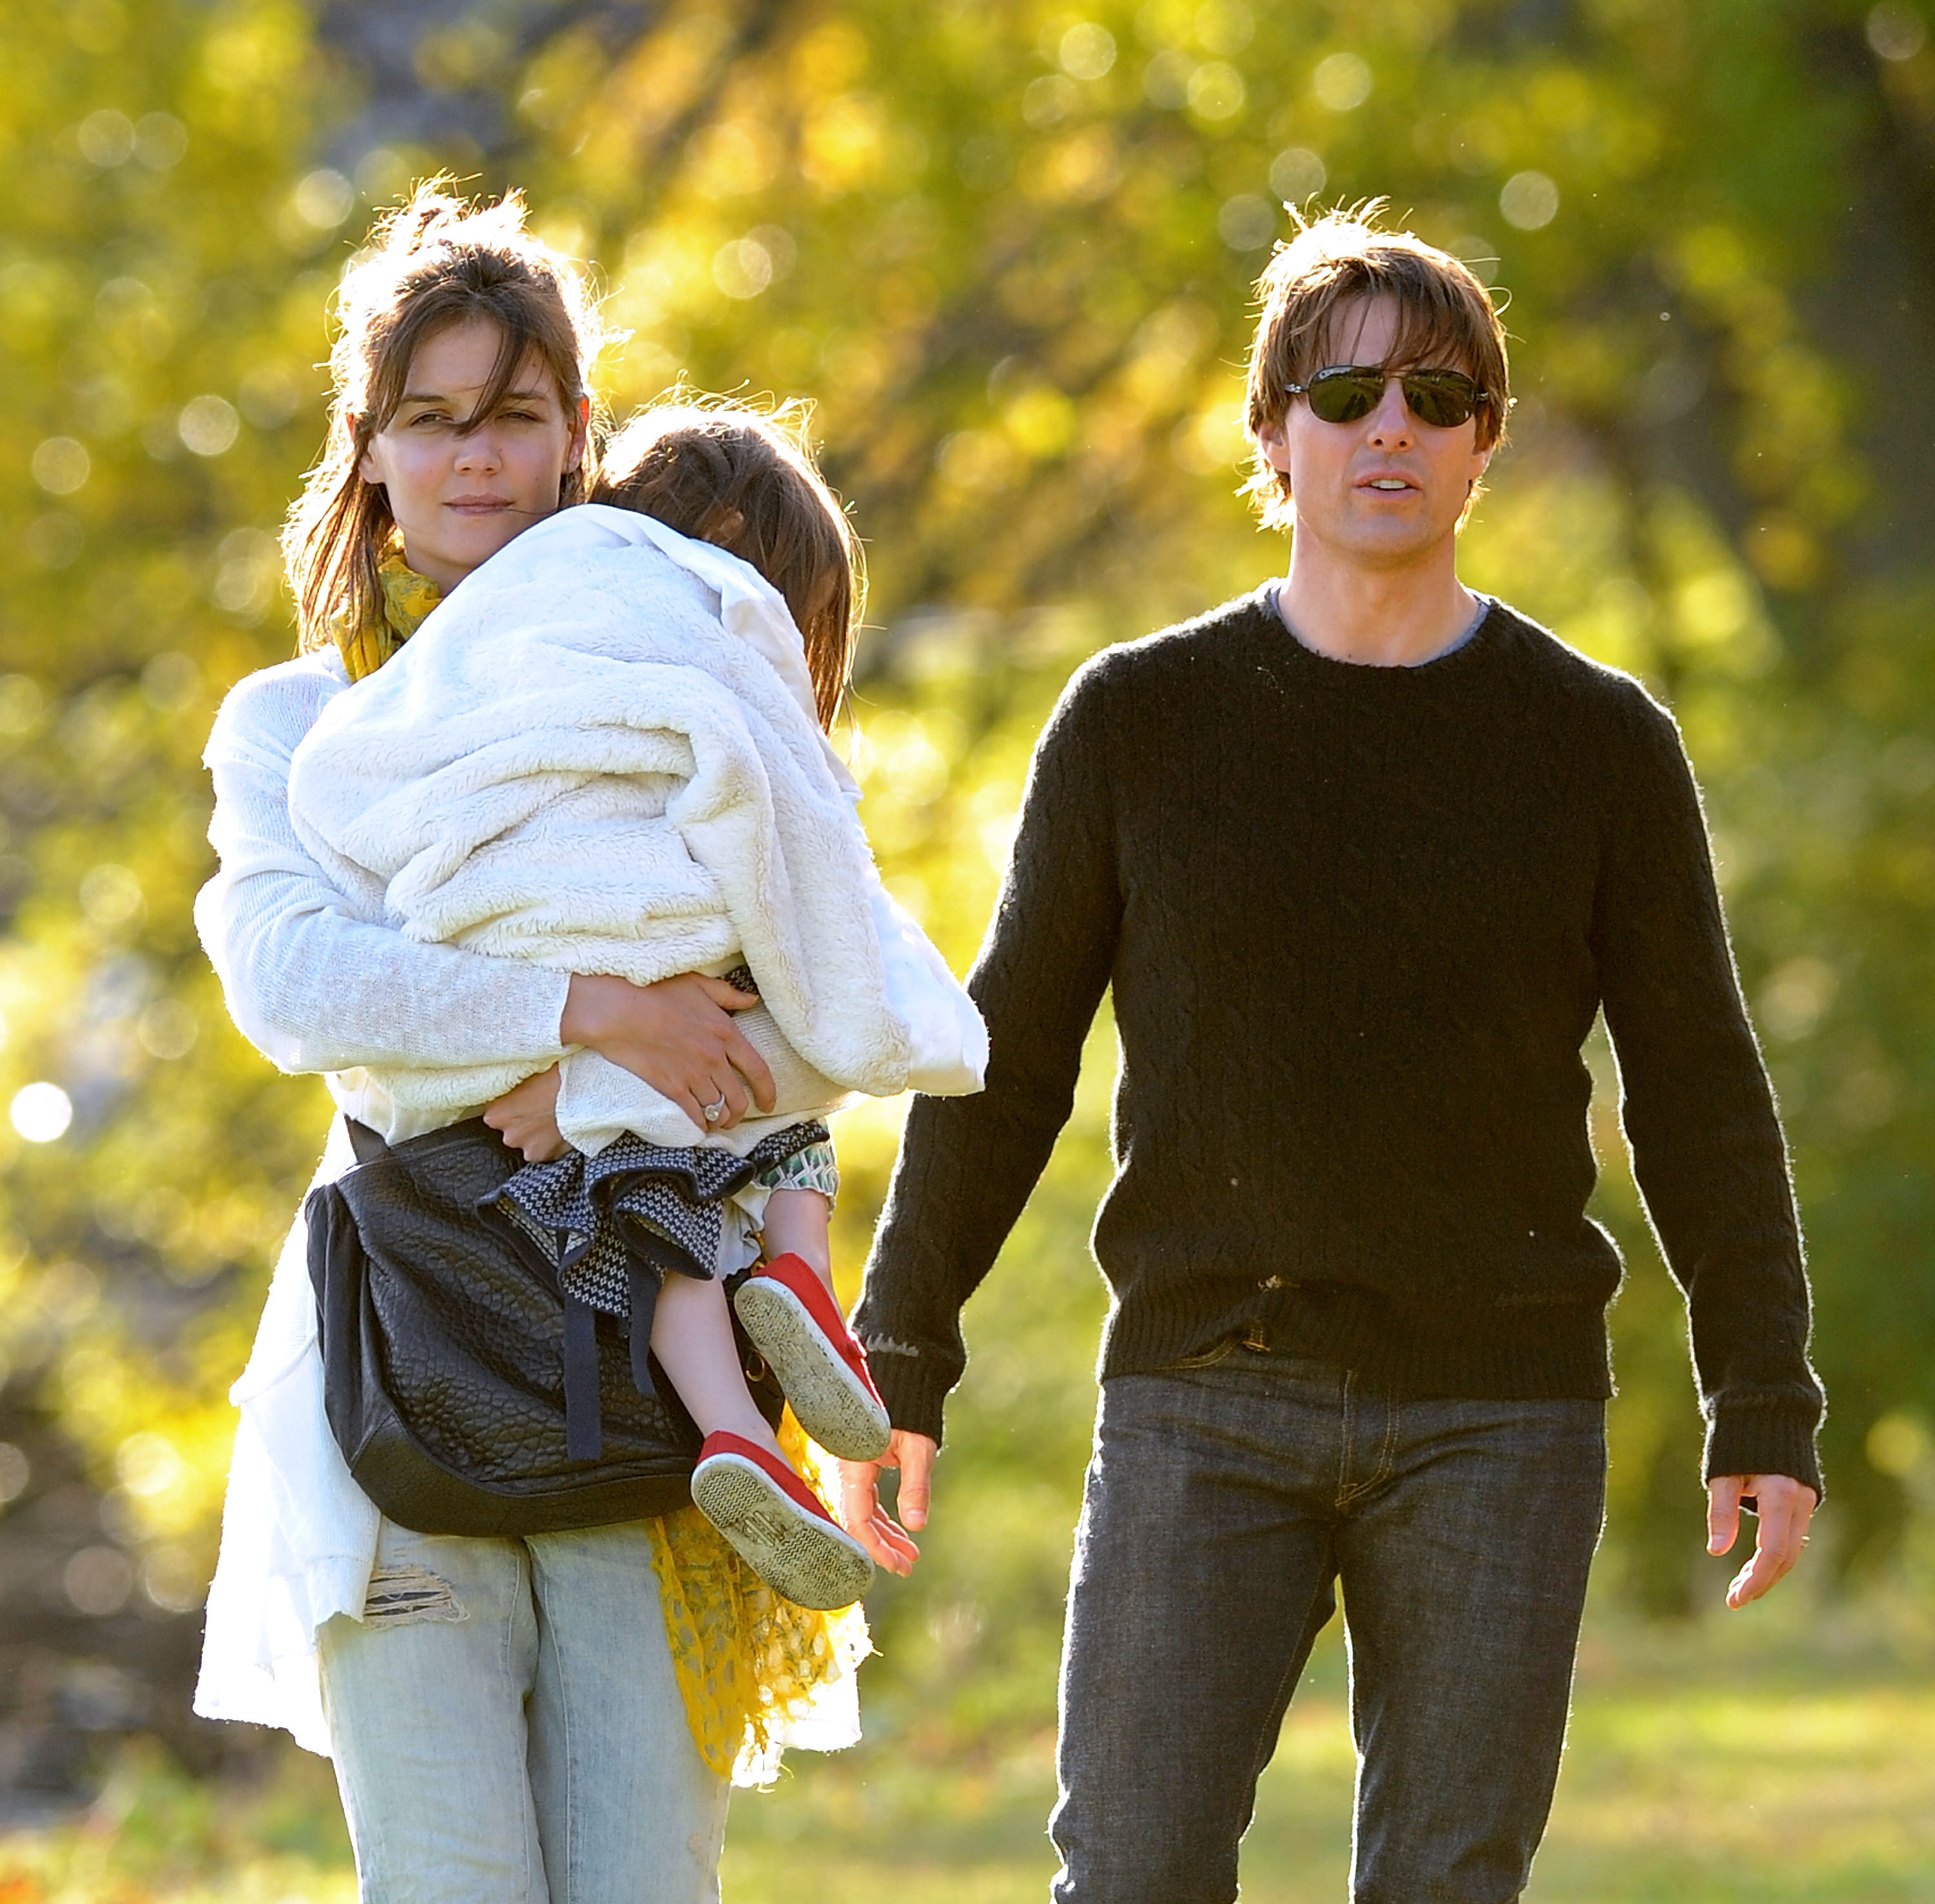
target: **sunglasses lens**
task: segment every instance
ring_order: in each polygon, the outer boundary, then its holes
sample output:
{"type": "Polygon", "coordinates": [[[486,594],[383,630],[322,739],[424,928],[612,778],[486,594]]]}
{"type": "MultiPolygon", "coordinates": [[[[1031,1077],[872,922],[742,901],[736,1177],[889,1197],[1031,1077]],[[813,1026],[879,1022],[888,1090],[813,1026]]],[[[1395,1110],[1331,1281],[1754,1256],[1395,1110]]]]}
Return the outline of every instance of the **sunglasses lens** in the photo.
{"type": "Polygon", "coordinates": [[[1421,421],[1435,427],[1454,427],[1466,421],[1474,412],[1480,393],[1477,386],[1460,373],[1447,371],[1421,373],[1404,377],[1402,385],[1407,403],[1421,421]]]}
{"type": "MultiPolygon", "coordinates": [[[[1324,421],[1336,424],[1354,423],[1371,414],[1381,400],[1387,375],[1381,368],[1339,367],[1320,371],[1310,379],[1306,396],[1313,414],[1324,421]]],[[[1432,427],[1448,429],[1462,424],[1472,416],[1483,394],[1478,385],[1463,373],[1449,370],[1414,372],[1401,378],[1406,403],[1419,420],[1432,427]]]]}
{"type": "Polygon", "coordinates": [[[1320,372],[1311,379],[1307,397],[1312,413],[1324,421],[1336,424],[1354,422],[1369,415],[1376,406],[1383,390],[1384,378],[1381,371],[1351,370],[1320,372]]]}

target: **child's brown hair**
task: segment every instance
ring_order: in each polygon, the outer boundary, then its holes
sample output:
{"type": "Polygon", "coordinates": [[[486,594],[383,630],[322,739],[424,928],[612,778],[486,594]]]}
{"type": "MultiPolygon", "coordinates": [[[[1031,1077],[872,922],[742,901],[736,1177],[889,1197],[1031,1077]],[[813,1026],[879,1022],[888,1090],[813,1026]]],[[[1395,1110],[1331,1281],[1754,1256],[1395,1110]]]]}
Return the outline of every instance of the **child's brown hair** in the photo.
{"type": "Polygon", "coordinates": [[[626,423],[604,448],[590,500],[649,514],[684,534],[717,545],[750,563],[781,593],[802,635],[822,727],[831,727],[848,681],[865,584],[860,545],[841,505],[818,471],[804,433],[804,406],[788,406],[772,414],[714,400],[675,400],[653,406],[626,423]]]}

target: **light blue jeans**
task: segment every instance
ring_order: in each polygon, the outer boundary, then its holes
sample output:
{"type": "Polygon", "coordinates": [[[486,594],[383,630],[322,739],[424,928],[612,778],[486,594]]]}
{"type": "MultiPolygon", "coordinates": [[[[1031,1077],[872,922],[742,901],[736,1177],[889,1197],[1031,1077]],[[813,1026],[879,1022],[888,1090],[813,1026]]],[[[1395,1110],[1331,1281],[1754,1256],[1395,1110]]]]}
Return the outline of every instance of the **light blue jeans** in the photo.
{"type": "Polygon", "coordinates": [[[646,1526],[636,1522],[515,1540],[425,1536],[385,1522],[363,1621],[339,1615],[318,1635],[324,1697],[364,1904],[715,1904],[729,1788],[696,1751],[675,1678],[646,1526]]]}

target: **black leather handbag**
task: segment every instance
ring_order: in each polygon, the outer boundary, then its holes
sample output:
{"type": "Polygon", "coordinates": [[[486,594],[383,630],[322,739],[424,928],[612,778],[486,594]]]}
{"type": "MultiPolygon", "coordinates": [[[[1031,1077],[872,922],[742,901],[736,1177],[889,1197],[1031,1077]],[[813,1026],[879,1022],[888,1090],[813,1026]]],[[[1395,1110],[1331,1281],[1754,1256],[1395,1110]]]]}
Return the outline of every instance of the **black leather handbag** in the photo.
{"type": "Polygon", "coordinates": [[[357,1166],[312,1193],[306,1206],[310,1273],[318,1302],[327,1418],[355,1480],[382,1513],[405,1527],[433,1534],[516,1535],[600,1525],[664,1513],[690,1504],[689,1481],[702,1437],[668,1384],[651,1380],[645,1345],[650,1303],[641,1303],[638,1339],[628,1344],[621,1319],[598,1316],[561,1292],[554,1267],[492,1201],[522,1160],[478,1119],[391,1145],[352,1121],[357,1166]]]}

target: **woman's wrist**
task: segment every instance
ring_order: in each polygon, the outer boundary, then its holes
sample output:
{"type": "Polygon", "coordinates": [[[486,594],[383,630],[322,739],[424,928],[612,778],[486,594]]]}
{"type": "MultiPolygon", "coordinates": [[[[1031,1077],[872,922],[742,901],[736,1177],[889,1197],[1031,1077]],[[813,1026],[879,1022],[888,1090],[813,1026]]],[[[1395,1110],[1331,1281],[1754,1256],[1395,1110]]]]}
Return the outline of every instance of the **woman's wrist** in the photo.
{"type": "Polygon", "coordinates": [[[559,1033],[560,1043],[567,1046],[587,1046],[591,1041],[587,1035],[588,990],[583,974],[571,974],[560,1012],[559,1033]]]}
{"type": "Polygon", "coordinates": [[[626,982],[604,975],[571,974],[560,1019],[560,1040],[563,1045],[597,1049],[614,1028],[610,1006],[610,988],[626,982]]]}

